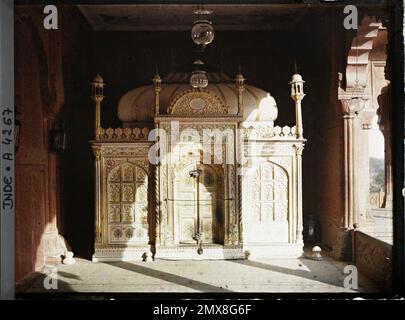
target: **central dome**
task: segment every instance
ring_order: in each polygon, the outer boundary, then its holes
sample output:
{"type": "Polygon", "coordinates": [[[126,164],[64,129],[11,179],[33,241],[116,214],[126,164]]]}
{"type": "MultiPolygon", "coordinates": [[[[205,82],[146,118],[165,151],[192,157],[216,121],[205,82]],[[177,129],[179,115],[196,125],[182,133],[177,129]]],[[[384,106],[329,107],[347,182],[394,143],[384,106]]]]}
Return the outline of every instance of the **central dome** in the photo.
{"type": "MultiPolygon", "coordinates": [[[[131,126],[140,123],[152,123],[155,115],[155,94],[153,84],[135,88],[122,96],[118,105],[118,116],[125,126],[131,126]]],[[[278,112],[275,100],[268,92],[253,86],[245,85],[245,89],[243,92],[243,122],[250,122],[264,121],[273,123],[277,116],[278,112]]],[[[209,84],[205,89],[213,93],[222,99],[228,110],[228,115],[236,115],[238,108],[238,98],[235,84],[233,79],[224,73],[218,72],[207,73],[209,84]]],[[[171,102],[180,94],[193,88],[189,82],[191,73],[171,73],[162,79],[160,98],[160,114],[167,114],[167,110],[171,102]]]]}

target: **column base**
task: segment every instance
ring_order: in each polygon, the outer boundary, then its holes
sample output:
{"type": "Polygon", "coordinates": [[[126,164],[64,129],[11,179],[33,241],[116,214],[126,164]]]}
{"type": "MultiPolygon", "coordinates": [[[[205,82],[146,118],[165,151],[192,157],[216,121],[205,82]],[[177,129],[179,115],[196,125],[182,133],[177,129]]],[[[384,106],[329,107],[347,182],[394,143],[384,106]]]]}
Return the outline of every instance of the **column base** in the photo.
{"type": "Polygon", "coordinates": [[[178,260],[208,260],[245,259],[245,256],[242,245],[226,246],[218,244],[210,244],[202,245],[203,252],[200,256],[197,251],[200,245],[195,245],[183,245],[160,247],[156,247],[156,253],[155,258],[161,259],[178,260]]]}
{"type": "Polygon", "coordinates": [[[107,245],[95,244],[95,251],[92,257],[92,261],[95,262],[121,261],[144,261],[151,249],[151,245],[140,245],[138,246],[134,245],[130,246],[124,245],[107,245]]]}

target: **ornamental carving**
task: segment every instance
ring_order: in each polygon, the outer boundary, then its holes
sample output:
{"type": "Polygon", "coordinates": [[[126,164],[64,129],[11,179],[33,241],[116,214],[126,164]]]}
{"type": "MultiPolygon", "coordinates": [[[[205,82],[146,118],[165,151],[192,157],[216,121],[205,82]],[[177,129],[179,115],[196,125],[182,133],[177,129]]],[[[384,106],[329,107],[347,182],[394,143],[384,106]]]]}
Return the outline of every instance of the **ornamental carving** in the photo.
{"type": "Polygon", "coordinates": [[[222,99],[215,94],[207,90],[203,90],[191,89],[179,94],[170,104],[168,110],[168,114],[183,115],[185,116],[190,115],[223,115],[228,113],[228,109],[225,105],[222,99]]]}
{"type": "Polygon", "coordinates": [[[240,128],[243,129],[243,136],[245,139],[256,140],[254,139],[261,140],[271,139],[274,140],[294,140],[297,138],[296,127],[282,126],[284,127],[277,126],[273,127],[268,125],[255,124],[255,126],[247,126],[246,124],[240,128]]]}
{"type": "Polygon", "coordinates": [[[143,144],[132,146],[120,146],[119,144],[112,146],[102,146],[101,149],[101,155],[104,156],[147,156],[149,150],[150,144],[143,144]]]}
{"type": "Polygon", "coordinates": [[[168,173],[167,175],[168,166],[163,164],[160,168],[161,182],[160,180],[161,186],[160,185],[161,199],[160,211],[161,217],[160,221],[161,225],[161,229],[160,233],[161,243],[165,245],[169,244],[171,240],[171,236],[168,227],[168,202],[167,204],[168,198],[168,173]]]}
{"type": "Polygon", "coordinates": [[[148,244],[148,198],[147,194],[148,186],[148,176],[146,171],[141,167],[129,162],[125,159],[119,159],[114,162],[120,162],[108,172],[107,170],[107,190],[108,194],[107,201],[107,218],[108,216],[107,226],[110,231],[110,242],[115,243],[124,243],[131,242],[148,244]]]}
{"type": "Polygon", "coordinates": [[[149,128],[145,127],[146,128],[106,128],[108,129],[100,128],[99,131],[99,135],[97,136],[97,140],[110,141],[124,141],[143,140],[147,140],[149,133],[149,128]]]}
{"type": "Polygon", "coordinates": [[[270,162],[267,162],[260,165],[255,172],[248,177],[248,186],[247,199],[246,199],[248,207],[252,208],[252,214],[250,220],[255,222],[266,221],[286,221],[288,216],[288,176],[286,171],[278,165],[270,162]]]}

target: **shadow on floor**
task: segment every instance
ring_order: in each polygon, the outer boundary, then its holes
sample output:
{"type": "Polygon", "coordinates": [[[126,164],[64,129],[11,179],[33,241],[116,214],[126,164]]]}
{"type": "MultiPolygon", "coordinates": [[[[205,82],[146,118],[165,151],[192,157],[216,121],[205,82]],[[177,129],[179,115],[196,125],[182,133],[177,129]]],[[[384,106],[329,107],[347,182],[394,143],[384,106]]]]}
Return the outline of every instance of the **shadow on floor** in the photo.
{"type": "Polygon", "coordinates": [[[161,271],[156,270],[138,265],[125,262],[118,262],[114,263],[109,263],[109,265],[121,268],[126,270],[131,271],[148,276],[152,277],[169,282],[170,282],[193,289],[202,292],[231,292],[233,291],[224,288],[215,286],[205,283],[173,274],[161,271]]]}
{"type": "Polygon", "coordinates": [[[82,278],[80,276],[70,273],[62,271],[59,271],[58,269],[58,276],[60,276],[64,278],[78,280],[82,280],[82,278]]]}
{"type": "MultiPolygon", "coordinates": [[[[325,284],[339,287],[344,288],[343,284],[343,280],[345,276],[341,270],[328,261],[329,269],[331,265],[332,266],[341,273],[341,277],[337,278],[331,278],[331,271],[326,270],[322,270],[322,265],[325,269],[326,266],[324,261],[316,261],[312,260],[303,257],[298,259],[299,261],[299,267],[307,267],[309,270],[292,269],[284,267],[274,265],[267,263],[257,261],[247,260],[228,260],[232,263],[235,263],[243,265],[280,273],[284,275],[290,275],[300,277],[314,281],[320,282],[325,284]]],[[[351,289],[355,292],[362,291],[358,289],[357,290],[351,289]]]]}
{"type": "Polygon", "coordinates": [[[61,280],[59,276],[67,278],[82,280],[77,276],[69,273],[63,272],[58,271],[55,280],[50,279],[48,274],[43,273],[39,272],[35,272],[29,275],[29,277],[23,279],[16,284],[16,290],[17,298],[24,298],[25,293],[45,293],[52,297],[52,293],[67,292],[73,292],[75,291],[68,282],[61,280]]]}

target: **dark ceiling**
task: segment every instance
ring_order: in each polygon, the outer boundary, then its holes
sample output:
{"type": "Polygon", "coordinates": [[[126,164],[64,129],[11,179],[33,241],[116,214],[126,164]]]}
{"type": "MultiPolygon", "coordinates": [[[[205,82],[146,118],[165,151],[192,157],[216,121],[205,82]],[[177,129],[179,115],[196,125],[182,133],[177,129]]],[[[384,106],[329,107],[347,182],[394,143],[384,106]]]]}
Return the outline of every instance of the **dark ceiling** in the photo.
{"type": "MultiPolygon", "coordinates": [[[[189,30],[197,15],[193,13],[197,5],[80,5],[79,8],[88,21],[96,31],[148,31],[189,30]]],[[[302,4],[295,5],[208,5],[204,8],[214,11],[209,17],[212,21],[216,30],[274,30],[291,29],[302,20],[310,8],[302,4]]]]}

